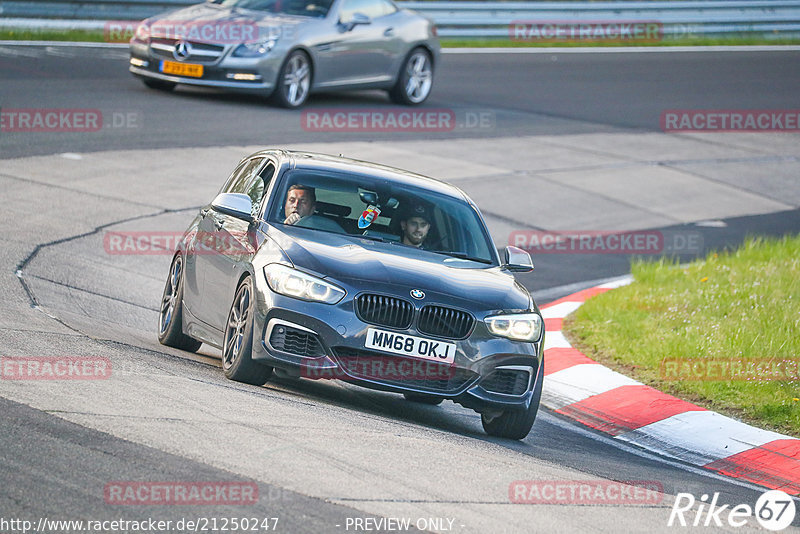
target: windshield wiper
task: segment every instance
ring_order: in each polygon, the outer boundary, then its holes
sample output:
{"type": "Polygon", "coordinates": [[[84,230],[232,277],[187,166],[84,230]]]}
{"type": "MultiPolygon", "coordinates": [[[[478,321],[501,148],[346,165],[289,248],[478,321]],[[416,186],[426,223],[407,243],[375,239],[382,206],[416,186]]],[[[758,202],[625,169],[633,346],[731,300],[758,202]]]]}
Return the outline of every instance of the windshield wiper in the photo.
{"type": "Polygon", "coordinates": [[[361,239],[366,239],[389,244],[396,245],[401,245],[401,242],[376,235],[369,234],[365,235],[361,234],[347,234],[347,235],[361,239]]]}
{"type": "Polygon", "coordinates": [[[353,237],[355,237],[359,239],[364,239],[376,241],[381,242],[387,242],[389,241],[384,238],[379,236],[371,235],[351,234],[347,234],[353,237]]]}
{"type": "Polygon", "coordinates": [[[472,257],[463,252],[438,250],[434,250],[430,252],[432,252],[458,258],[485,264],[492,264],[492,261],[484,258],[478,258],[472,257]]]}

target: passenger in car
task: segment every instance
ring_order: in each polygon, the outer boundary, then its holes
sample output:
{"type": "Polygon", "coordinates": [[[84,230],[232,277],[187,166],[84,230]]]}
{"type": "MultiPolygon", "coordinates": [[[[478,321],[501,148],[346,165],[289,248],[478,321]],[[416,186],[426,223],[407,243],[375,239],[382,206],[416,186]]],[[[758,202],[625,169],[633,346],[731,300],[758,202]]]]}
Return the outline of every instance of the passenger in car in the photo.
{"type": "Polygon", "coordinates": [[[400,221],[401,231],[401,241],[403,244],[425,249],[424,243],[429,233],[433,219],[429,208],[423,204],[415,204],[410,206],[402,212],[400,221]]]}

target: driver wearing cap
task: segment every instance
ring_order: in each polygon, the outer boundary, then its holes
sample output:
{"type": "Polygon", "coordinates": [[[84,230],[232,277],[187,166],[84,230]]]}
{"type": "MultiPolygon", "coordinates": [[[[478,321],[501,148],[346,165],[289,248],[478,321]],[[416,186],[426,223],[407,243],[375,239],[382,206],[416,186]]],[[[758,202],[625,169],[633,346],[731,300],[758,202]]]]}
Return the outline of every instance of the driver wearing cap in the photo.
{"type": "Polygon", "coordinates": [[[401,242],[406,245],[413,246],[419,248],[424,248],[423,244],[431,228],[432,216],[429,209],[424,204],[412,204],[404,211],[400,221],[401,231],[401,242]]]}

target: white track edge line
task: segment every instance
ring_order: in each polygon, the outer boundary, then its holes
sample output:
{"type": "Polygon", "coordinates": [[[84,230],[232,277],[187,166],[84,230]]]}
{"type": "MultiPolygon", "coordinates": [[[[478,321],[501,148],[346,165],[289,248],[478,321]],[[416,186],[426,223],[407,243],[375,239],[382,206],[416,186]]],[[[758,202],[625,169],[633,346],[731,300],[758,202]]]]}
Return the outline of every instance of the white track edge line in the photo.
{"type": "Polygon", "coordinates": [[[687,52],[755,52],[782,51],[800,51],[800,45],[756,45],[752,46],[733,45],[729,46],[665,46],[643,47],[529,47],[467,48],[443,48],[441,53],[448,54],[551,54],[558,53],[573,54],[610,53],[664,53],[687,52]]]}

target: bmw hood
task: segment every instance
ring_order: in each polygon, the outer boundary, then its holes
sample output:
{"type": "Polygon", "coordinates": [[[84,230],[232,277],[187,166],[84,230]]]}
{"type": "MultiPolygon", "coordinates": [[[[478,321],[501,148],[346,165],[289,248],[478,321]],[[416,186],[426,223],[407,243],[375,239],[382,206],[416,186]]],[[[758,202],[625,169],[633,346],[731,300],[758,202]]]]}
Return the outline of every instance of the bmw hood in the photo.
{"type": "Polygon", "coordinates": [[[315,273],[322,277],[358,288],[377,290],[382,287],[391,288],[399,295],[407,295],[411,289],[418,289],[439,300],[475,309],[476,305],[487,311],[528,309],[530,302],[528,292],[516,282],[511,274],[496,267],[489,267],[479,263],[423,251],[401,245],[329,234],[325,234],[324,243],[306,238],[310,231],[292,228],[285,231],[277,230],[270,233],[297,268],[315,273]]]}

